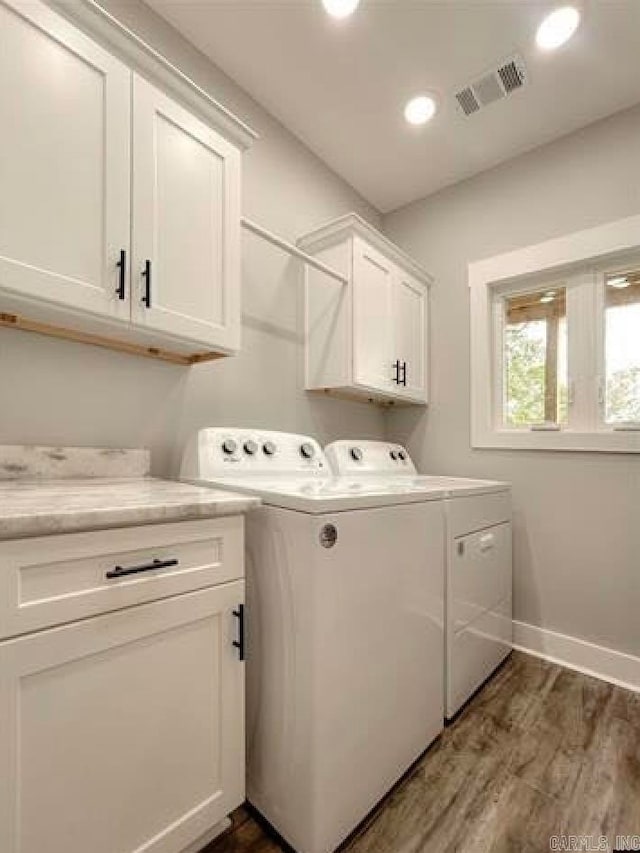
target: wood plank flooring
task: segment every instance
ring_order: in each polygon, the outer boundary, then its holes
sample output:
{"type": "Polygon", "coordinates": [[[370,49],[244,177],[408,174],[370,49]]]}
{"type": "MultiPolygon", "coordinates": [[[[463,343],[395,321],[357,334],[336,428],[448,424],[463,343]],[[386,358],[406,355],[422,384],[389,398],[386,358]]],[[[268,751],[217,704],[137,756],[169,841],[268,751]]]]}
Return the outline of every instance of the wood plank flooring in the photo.
{"type": "MultiPolygon", "coordinates": [[[[514,653],[392,792],[343,846],[344,853],[539,853],[550,849],[550,835],[607,836],[612,851],[616,835],[640,835],[640,695],[520,653],[514,653]]],[[[206,848],[202,853],[276,853],[287,850],[249,810],[242,808],[233,815],[233,828],[206,848]]]]}

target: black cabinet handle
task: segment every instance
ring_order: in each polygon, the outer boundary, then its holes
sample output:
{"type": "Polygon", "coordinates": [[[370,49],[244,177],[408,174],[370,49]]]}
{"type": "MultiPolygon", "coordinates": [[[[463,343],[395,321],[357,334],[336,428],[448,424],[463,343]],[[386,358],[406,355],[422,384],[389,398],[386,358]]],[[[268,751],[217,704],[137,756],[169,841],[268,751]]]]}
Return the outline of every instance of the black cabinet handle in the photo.
{"type": "Polygon", "coordinates": [[[120,300],[125,300],[126,296],[125,286],[126,274],[126,250],[122,249],[120,252],[119,260],[116,264],[116,266],[119,270],[119,283],[116,292],[120,300]]]}
{"type": "Polygon", "coordinates": [[[405,360],[402,364],[402,385],[406,387],[407,383],[407,364],[405,360]]]}
{"type": "Polygon", "coordinates": [[[400,384],[400,361],[398,360],[397,359],[393,366],[394,367],[395,375],[393,378],[393,380],[396,384],[400,384]]]}
{"type": "Polygon", "coordinates": [[[116,566],[113,570],[106,572],[106,579],[114,579],[129,575],[146,572],[179,565],[178,559],[169,559],[161,560],[156,558],[150,563],[129,567],[116,566]]]}
{"type": "Polygon", "coordinates": [[[244,604],[239,604],[238,609],[232,611],[234,617],[238,618],[238,640],[233,640],[233,646],[238,649],[238,657],[240,661],[245,661],[245,629],[244,604]]]}
{"type": "Polygon", "coordinates": [[[145,267],[141,274],[145,281],[145,286],[144,293],[141,302],[146,305],[147,309],[151,307],[151,286],[152,282],[151,267],[151,260],[147,259],[145,262],[145,267]]]}

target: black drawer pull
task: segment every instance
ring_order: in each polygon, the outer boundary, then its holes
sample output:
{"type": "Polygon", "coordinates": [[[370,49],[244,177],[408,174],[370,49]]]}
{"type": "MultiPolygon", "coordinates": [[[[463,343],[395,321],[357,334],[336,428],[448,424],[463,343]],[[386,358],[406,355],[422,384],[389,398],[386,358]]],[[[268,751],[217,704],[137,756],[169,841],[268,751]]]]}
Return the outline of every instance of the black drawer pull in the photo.
{"type": "Polygon", "coordinates": [[[120,252],[119,261],[115,264],[119,269],[119,284],[116,290],[119,300],[125,300],[126,296],[125,284],[126,278],[126,250],[122,249],[120,252]]]}
{"type": "Polygon", "coordinates": [[[407,383],[407,364],[405,360],[402,364],[402,385],[406,387],[407,383]]]}
{"type": "Polygon", "coordinates": [[[161,560],[156,558],[150,563],[129,567],[116,566],[113,570],[106,572],[106,579],[114,579],[129,575],[171,567],[179,564],[178,559],[171,559],[161,560]]]}
{"type": "Polygon", "coordinates": [[[238,609],[232,611],[233,615],[239,620],[239,629],[238,640],[234,640],[232,644],[238,649],[238,657],[240,661],[245,661],[245,629],[244,608],[244,604],[239,604],[238,609]]]}
{"type": "Polygon", "coordinates": [[[147,259],[145,262],[145,267],[141,274],[145,281],[145,287],[141,302],[148,308],[151,308],[151,287],[152,283],[151,264],[151,260],[147,259]]]}

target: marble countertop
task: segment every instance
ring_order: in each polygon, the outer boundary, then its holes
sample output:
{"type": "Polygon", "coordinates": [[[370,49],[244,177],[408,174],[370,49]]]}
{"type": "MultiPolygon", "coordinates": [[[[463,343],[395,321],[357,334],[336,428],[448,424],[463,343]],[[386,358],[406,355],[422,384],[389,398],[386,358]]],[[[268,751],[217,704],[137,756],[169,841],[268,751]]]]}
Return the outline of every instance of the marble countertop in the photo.
{"type": "Polygon", "coordinates": [[[0,539],[9,539],[146,524],[219,517],[243,513],[259,505],[259,499],[252,496],[148,477],[115,477],[70,478],[53,480],[39,479],[17,479],[0,481],[0,539]]]}

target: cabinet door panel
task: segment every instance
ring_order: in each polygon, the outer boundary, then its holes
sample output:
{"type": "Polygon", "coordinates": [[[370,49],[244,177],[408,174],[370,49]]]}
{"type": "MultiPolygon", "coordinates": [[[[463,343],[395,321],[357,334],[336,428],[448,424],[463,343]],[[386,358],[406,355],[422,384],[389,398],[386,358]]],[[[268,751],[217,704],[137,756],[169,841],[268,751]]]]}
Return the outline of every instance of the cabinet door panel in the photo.
{"type": "Polygon", "coordinates": [[[47,7],[33,0],[0,1],[0,28],[2,43],[0,54],[0,260],[0,288],[85,311],[129,319],[129,301],[117,299],[118,270],[116,265],[122,249],[128,252],[130,239],[130,70],[47,7]]]}
{"type": "Polygon", "coordinates": [[[237,582],[125,610],[0,644],[0,838],[2,853],[174,853],[183,849],[216,824],[244,799],[244,669],[232,644],[238,629],[232,610],[244,598],[244,583],[237,582]]]}
{"type": "Polygon", "coordinates": [[[406,385],[399,385],[399,393],[415,399],[427,400],[426,375],[426,313],[427,291],[421,284],[402,271],[398,271],[394,287],[394,344],[393,359],[398,359],[405,366],[406,385]]]}
{"type": "Polygon", "coordinates": [[[354,302],[354,379],[356,383],[376,389],[385,390],[397,387],[392,383],[393,371],[391,353],[393,282],[395,268],[386,258],[362,241],[356,238],[354,242],[353,298],[354,302]]]}
{"type": "Polygon", "coordinates": [[[133,319],[142,325],[203,344],[233,350],[239,347],[239,313],[240,189],[239,152],[214,131],[147,82],[134,75],[134,133],[133,235],[134,241],[133,273],[135,284],[133,319]],[[151,262],[151,306],[143,305],[146,284],[142,276],[147,259],[151,262]]]}

